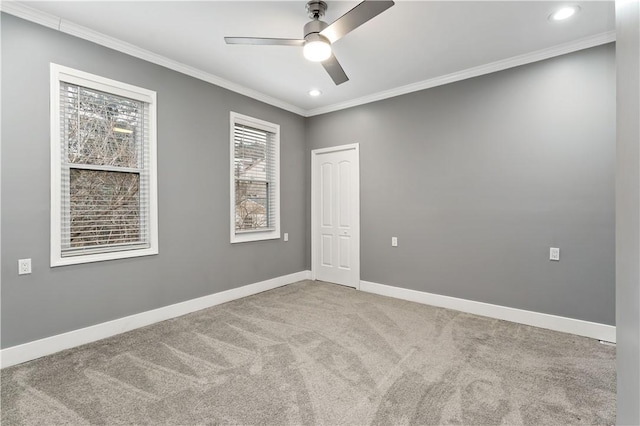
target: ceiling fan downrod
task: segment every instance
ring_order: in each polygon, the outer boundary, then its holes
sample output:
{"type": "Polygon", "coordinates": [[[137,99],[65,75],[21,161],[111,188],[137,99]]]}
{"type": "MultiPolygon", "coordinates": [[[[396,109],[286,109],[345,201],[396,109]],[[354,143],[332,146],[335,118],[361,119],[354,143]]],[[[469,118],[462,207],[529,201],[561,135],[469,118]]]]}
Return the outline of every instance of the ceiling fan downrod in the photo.
{"type": "Polygon", "coordinates": [[[328,5],[324,1],[318,0],[312,0],[307,3],[306,7],[309,17],[313,20],[304,25],[303,31],[303,38],[308,41],[320,39],[328,43],[328,40],[318,34],[325,29],[329,25],[325,22],[320,20],[324,15],[328,5]],[[319,36],[308,37],[316,33],[319,36]]]}
{"type": "Polygon", "coordinates": [[[324,1],[318,0],[312,0],[307,3],[306,8],[308,15],[310,19],[318,20],[323,17],[326,11],[328,6],[324,1]]]}

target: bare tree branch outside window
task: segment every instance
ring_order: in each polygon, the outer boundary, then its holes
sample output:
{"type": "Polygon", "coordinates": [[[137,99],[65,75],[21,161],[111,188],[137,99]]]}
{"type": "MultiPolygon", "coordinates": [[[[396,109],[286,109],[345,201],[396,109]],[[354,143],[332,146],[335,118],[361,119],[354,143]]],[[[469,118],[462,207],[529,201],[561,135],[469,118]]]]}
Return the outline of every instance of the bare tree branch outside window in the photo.
{"type": "Polygon", "coordinates": [[[71,169],[70,184],[70,244],[72,248],[99,245],[138,242],[140,238],[139,196],[139,175],[135,173],[108,172],[77,169],[71,169]]]}
{"type": "Polygon", "coordinates": [[[273,227],[269,206],[271,196],[273,174],[270,163],[270,148],[269,143],[272,135],[268,132],[235,123],[234,133],[235,219],[235,231],[260,230],[273,227]]]}
{"type": "Polygon", "coordinates": [[[144,106],[142,102],[65,83],[61,85],[61,97],[65,138],[65,146],[63,162],[63,180],[67,182],[68,191],[66,201],[63,205],[63,217],[67,217],[67,230],[63,234],[66,249],[73,249],[118,245],[144,242],[145,237],[141,217],[144,212],[141,205],[141,191],[145,182],[144,169],[143,135],[144,106]]]}

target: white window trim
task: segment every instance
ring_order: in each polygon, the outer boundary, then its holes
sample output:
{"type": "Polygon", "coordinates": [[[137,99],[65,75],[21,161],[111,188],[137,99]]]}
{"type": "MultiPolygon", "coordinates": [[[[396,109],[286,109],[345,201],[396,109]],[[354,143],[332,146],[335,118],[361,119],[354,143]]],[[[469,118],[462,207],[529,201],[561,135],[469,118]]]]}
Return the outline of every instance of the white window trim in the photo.
{"type": "Polygon", "coordinates": [[[280,188],[281,184],[280,171],[280,126],[269,122],[244,115],[231,111],[230,114],[230,243],[236,243],[267,240],[280,239],[280,188]],[[241,231],[236,233],[235,226],[235,186],[234,163],[234,124],[240,124],[269,132],[274,134],[275,152],[275,159],[276,187],[275,191],[276,201],[275,228],[269,230],[241,231]]]}
{"type": "Polygon", "coordinates": [[[152,255],[158,254],[158,218],[157,195],[157,137],[156,92],[59,65],[50,63],[50,126],[51,136],[51,212],[50,263],[52,267],[152,255]],[[61,192],[62,188],[61,175],[61,148],[62,144],[60,138],[60,82],[65,82],[145,102],[149,105],[149,228],[150,247],[146,248],[101,253],[62,257],[61,230],[61,192]]]}

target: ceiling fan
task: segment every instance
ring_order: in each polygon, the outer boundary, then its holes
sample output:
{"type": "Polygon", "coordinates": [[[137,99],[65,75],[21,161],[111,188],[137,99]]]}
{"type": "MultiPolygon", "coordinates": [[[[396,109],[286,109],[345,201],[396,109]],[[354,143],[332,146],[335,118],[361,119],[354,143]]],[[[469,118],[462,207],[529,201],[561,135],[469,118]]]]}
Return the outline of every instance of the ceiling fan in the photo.
{"type": "Polygon", "coordinates": [[[337,20],[330,24],[320,20],[324,15],[328,5],[322,0],[312,0],[307,3],[306,8],[308,16],[313,20],[304,25],[304,39],[261,38],[253,37],[224,37],[227,44],[269,45],[292,46],[303,46],[303,54],[308,60],[321,63],[336,85],[340,85],[349,79],[332,52],[330,45],[358,27],[394,5],[394,1],[367,0],[360,3],[337,20]]]}

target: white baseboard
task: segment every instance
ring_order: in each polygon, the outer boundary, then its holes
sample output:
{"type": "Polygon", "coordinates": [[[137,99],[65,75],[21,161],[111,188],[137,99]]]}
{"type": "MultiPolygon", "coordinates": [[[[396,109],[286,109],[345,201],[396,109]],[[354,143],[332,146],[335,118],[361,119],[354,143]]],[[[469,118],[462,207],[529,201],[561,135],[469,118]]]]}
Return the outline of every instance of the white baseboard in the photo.
{"type": "Polygon", "coordinates": [[[311,270],[299,272],[251,284],[152,310],[72,331],[34,341],[0,350],[0,367],[3,368],[39,358],[43,356],[92,342],[169,319],[234,300],[293,283],[311,278],[311,270]]]}
{"type": "Polygon", "coordinates": [[[616,342],[616,327],[608,325],[553,315],[518,309],[469,300],[401,288],[365,281],[360,281],[360,290],[367,292],[420,303],[503,320],[592,338],[608,342],[616,342]]]}

